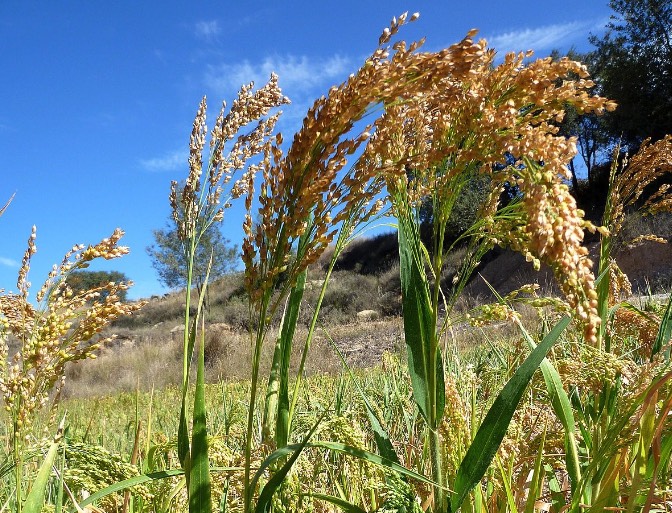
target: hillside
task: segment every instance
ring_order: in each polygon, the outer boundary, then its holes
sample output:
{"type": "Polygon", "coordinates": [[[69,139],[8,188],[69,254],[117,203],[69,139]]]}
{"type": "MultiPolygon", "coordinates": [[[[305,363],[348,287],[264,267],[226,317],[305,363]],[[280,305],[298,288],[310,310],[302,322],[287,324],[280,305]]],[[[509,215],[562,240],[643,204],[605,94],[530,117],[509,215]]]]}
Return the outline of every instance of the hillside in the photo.
{"type": "MultiPolygon", "coordinates": [[[[400,319],[401,297],[395,232],[355,241],[338,261],[322,305],[321,322],[328,330],[319,332],[310,351],[320,358],[309,358],[307,372],[338,371],[340,363],[329,342],[329,336],[351,365],[365,366],[377,363],[384,351],[403,350],[403,327],[400,319]]],[[[118,390],[148,389],[177,383],[181,375],[183,292],[150,299],[145,307],[132,318],[121,319],[112,327],[117,339],[94,360],[71,366],[65,393],[71,395],[105,394],[118,390]]],[[[242,275],[227,275],[212,284],[208,298],[206,348],[206,367],[209,381],[245,379],[250,354],[247,334],[248,314],[242,275]]],[[[645,241],[633,247],[624,242],[636,234],[652,230],[669,237],[672,231],[669,217],[660,216],[643,224],[627,225],[616,252],[616,261],[631,280],[635,294],[666,293],[672,288],[672,245],[645,241]]],[[[496,249],[487,255],[465,290],[460,307],[493,300],[487,281],[500,293],[505,294],[525,284],[538,283],[546,293],[556,293],[552,274],[547,267],[536,273],[522,256],[507,250],[496,249]]],[[[301,319],[303,332],[297,334],[297,340],[302,340],[312,312],[310,308],[317,301],[328,254],[310,270],[301,319]]],[[[445,266],[443,280],[448,283],[459,263],[461,254],[458,250],[445,266]]],[[[589,243],[592,258],[596,262],[600,244],[594,240],[589,243]]],[[[268,367],[272,354],[272,345],[269,341],[264,361],[268,367]]]]}

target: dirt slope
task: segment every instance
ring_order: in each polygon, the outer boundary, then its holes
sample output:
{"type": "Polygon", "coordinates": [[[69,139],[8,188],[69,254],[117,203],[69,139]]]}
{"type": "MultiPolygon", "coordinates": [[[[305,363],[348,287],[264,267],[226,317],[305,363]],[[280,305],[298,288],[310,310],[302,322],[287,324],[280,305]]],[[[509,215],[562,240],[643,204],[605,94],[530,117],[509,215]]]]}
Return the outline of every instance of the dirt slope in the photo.
{"type": "MultiPolygon", "coordinates": [[[[668,292],[672,283],[672,245],[646,241],[634,247],[623,247],[614,254],[618,264],[631,281],[634,292],[640,294],[668,292]]],[[[488,281],[502,296],[525,284],[538,283],[546,290],[557,292],[552,273],[548,267],[543,266],[539,273],[535,271],[521,254],[503,250],[501,254],[483,266],[479,271],[482,278],[477,275],[464,292],[475,298],[491,298],[491,293],[484,280],[488,281]]],[[[597,263],[599,246],[594,243],[590,246],[592,260],[597,263]]]]}

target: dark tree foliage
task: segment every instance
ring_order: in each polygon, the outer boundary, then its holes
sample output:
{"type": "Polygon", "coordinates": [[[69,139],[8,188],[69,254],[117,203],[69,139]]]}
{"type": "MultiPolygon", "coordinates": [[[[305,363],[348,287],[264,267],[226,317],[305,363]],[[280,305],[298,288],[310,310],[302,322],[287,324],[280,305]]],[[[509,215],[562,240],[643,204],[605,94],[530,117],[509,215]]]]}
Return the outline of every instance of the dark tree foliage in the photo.
{"type": "MultiPolygon", "coordinates": [[[[444,243],[448,245],[454,242],[468,229],[476,222],[479,210],[489,193],[490,179],[484,175],[475,175],[461,190],[447,221],[444,243]]],[[[431,245],[433,231],[434,215],[431,197],[426,197],[423,202],[419,213],[421,238],[426,245],[431,245]]]]}
{"type": "MultiPolygon", "coordinates": [[[[572,176],[572,186],[574,191],[579,190],[579,179],[576,160],[581,159],[589,184],[594,181],[594,169],[602,162],[609,157],[608,149],[612,141],[613,137],[609,130],[606,117],[593,113],[579,114],[572,105],[566,104],[564,118],[559,124],[559,134],[568,137],[576,137],[577,143],[577,157],[568,163],[572,176]]],[[[578,53],[572,49],[564,57],[580,62],[586,65],[590,74],[594,79],[594,63],[595,55],[591,53],[578,53]]],[[[564,56],[557,51],[551,52],[551,58],[557,60],[564,56]]],[[[600,88],[598,84],[591,92],[595,94],[600,94],[600,88]]],[[[575,79],[580,77],[570,77],[575,79]]]]}
{"type": "MultiPolygon", "coordinates": [[[[67,284],[75,294],[94,289],[105,285],[110,282],[125,282],[129,281],[124,273],[116,271],[74,271],[69,274],[66,280],[67,284]]],[[[126,290],[122,290],[118,293],[120,301],[126,301],[127,295],[126,290]]],[[[99,296],[98,300],[102,301],[107,295],[109,291],[101,291],[101,295],[99,296]]]]}
{"type": "MultiPolygon", "coordinates": [[[[159,276],[159,281],[170,289],[186,288],[188,263],[183,241],[178,238],[176,227],[170,225],[165,229],[153,230],[155,243],[145,249],[152,260],[152,264],[159,276]]],[[[223,236],[217,225],[212,225],[205,233],[201,239],[196,253],[193,272],[192,283],[199,288],[204,284],[211,255],[212,253],[212,266],[209,279],[213,280],[235,270],[239,259],[239,251],[237,247],[231,245],[229,240],[223,236]]]]}
{"type": "Polygon", "coordinates": [[[600,88],[600,94],[616,101],[620,106],[606,117],[611,134],[616,138],[622,138],[624,144],[631,152],[637,150],[642,141],[649,136],[655,141],[672,132],[672,3],[668,0],[611,0],[610,5],[615,13],[607,27],[607,31],[602,38],[592,36],[590,41],[596,48],[593,54],[593,71],[600,88]]]}

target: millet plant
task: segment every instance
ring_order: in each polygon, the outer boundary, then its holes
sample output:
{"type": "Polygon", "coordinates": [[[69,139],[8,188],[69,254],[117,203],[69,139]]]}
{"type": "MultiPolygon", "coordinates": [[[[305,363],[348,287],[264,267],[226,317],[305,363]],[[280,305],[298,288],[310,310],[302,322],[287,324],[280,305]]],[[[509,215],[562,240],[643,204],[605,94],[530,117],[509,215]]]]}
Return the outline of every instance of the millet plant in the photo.
{"type": "MultiPolygon", "coordinates": [[[[199,106],[191,135],[188,179],[180,192],[174,181],[169,200],[187,261],[191,263],[202,233],[221,219],[230,202],[242,197],[245,203],[243,257],[249,308],[249,342],[253,352],[240,458],[241,467],[212,468],[205,403],[203,289],[194,313],[191,304],[191,264],[186,271],[182,388],[176,447],[181,468],[149,474],[98,492],[81,503],[82,507],[109,493],[137,483],[184,475],[190,512],[212,512],[212,474],[241,475],[238,489],[227,489],[221,508],[245,512],[290,511],[302,500],[315,499],[347,511],[415,511],[422,509],[438,512],[500,510],[532,513],[544,487],[544,426],[524,498],[511,484],[526,477],[499,449],[536,369],[542,369],[548,423],[558,421],[564,433],[563,468],[570,482],[570,499],[553,503],[557,511],[623,507],[628,511],[652,510],[653,492],[644,497],[639,492],[669,470],[660,457],[672,451],[668,417],[670,372],[660,356],[669,339],[669,307],[650,357],[658,359],[631,395],[617,395],[618,371],[592,390],[563,383],[567,376],[547,355],[572,320],[566,315],[536,339],[521,326],[524,351],[506,370],[506,379],[479,419],[474,391],[468,420],[451,410],[465,405],[446,349],[456,301],[486,251],[498,244],[521,253],[538,269],[543,263],[552,269],[564,298],[555,302],[574,315],[578,352],[594,354],[596,362],[613,362],[604,352],[606,333],[605,296],[597,292],[583,230],[614,231],[618,201],[613,200],[603,228],[586,221],[569,192],[567,165],[576,152],[575,141],[558,135],[558,125],[568,104],[581,114],[614,109],[614,103],[593,94],[584,65],[567,59],[529,61],[531,54],[509,54],[497,65],[494,51],[472,31],[459,43],[438,51],[423,51],[423,40],[408,44],[396,38],[400,27],[418,17],[403,14],[384,30],[374,52],[355,73],[315,102],[292,141],[284,145],[282,135],[274,132],[279,113],[271,112],[286,103],[274,74],[263,88],[243,87],[229,110],[223,108],[210,133],[209,158],[203,163],[207,136],[205,99],[199,106]],[[319,307],[337,257],[357,233],[385,213],[397,223],[407,368],[403,379],[398,367],[389,372],[390,383],[407,378],[411,385],[413,412],[404,413],[408,432],[423,449],[412,470],[388,431],[386,417],[362,390],[362,400],[377,453],[363,448],[338,412],[343,409],[341,390],[335,393],[333,410],[325,407],[310,426],[300,425],[296,411],[304,367],[319,320],[319,307]],[[354,495],[314,493],[293,474],[306,450],[322,450],[361,461],[381,470],[388,491],[354,495]],[[289,363],[309,268],[333,244],[335,250],[303,344],[298,375],[291,377],[289,363]],[[454,244],[443,239],[458,194],[475,177],[483,177],[490,188],[475,224],[454,244]],[[459,245],[467,248],[462,268],[448,288],[440,281],[446,256],[459,245]],[[420,208],[429,201],[435,218],[430,245],[420,239],[420,208]],[[270,375],[262,377],[261,354],[270,337],[276,337],[270,375]],[[503,492],[480,486],[487,472],[501,476],[503,492]],[[196,385],[190,401],[190,367],[197,353],[196,385]],[[618,485],[627,479],[634,491],[626,498],[619,497],[618,485]],[[317,438],[341,429],[347,442],[317,438]],[[504,205],[504,187],[516,192],[504,205]],[[282,312],[277,334],[271,321],[282,312]],[[618,434],[628,427],[630,445],[618,434]],[[191,430],[187,421],[189,407],[193,409],[191,430]],[[410,483],[422,483],[422,495],[410,483]]],[[[19,278],[19,296],[3,312],[6,329],[31,340],[34,314],[23,293],[30,248],[19,278]]],[[[468,318],[475,324],[487,318],[519,319],[510,305],[514,294],[468,318]]],[[[117,236],[103,246],[83,251],[77,262],[115,252],[117,236]]],[[[54,306],[67,289],[58,282],[45,290],[54,306]]],[[[56,372],[48,366],[39,375],[50,387],[56,372]]],[[[36,343],[27,343],[25,355],[37,354],[36,343]]],[[[7,380],[2,390],[24,386],[7,380]]],[[[613,179],[612,190],[625,194],[613,179]]],[[[108,306],[112,314],[128,313],[108,306]]]]}

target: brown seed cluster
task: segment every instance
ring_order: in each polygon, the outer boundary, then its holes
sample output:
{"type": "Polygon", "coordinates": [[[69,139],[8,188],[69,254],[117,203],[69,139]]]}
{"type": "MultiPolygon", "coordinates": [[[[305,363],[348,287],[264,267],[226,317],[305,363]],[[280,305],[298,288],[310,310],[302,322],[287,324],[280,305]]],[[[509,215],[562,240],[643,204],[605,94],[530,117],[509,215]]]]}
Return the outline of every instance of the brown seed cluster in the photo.
{"type": "Polygon", "coordinates": [[[566,165],[576,152],[575,140],[558,136],[555,124],[563,118],[565,105],[570,104],[579,112],[599,112],[616,107],[611,101],[589,94],[592,84],[583,65],[569,60],[540,59],[525,65],[528,54],[508,54],[500,65],[494,65],[495,52],[483,41],[474,41],[475,30],[454,46],[435,52],[421,52],[423,41],[408,44],[391,40],[408,18],[403,14],[384,31],[378,48],[357,72],[314,103],[286,154],[281,153],[278,142],[266,150],[261,165],[263,176],[257,214],[252,214],[252,178],[249,178],[243,257],[246,264],[246,287],[256,302],[273,290],[282,274],[290,282],[329,245],[344,220],[364,221],[382,206],[374,201],[384,184],[395,208],[400,208],[399,197],[412,206],[429,194],[446,205],[454,201],[456,177],[469,173],[486,173],[493,177],[493,184],[515,183],[523,195],[516,223],[495,222],[497,194],[492,194],[489,211],[494,223],[483,234],[526,254],[533,262],[546,262],[553,268],[567,299],[585,323],[588,340],[595,340],[598,320],[591,263],[582,244],[585,221],[562,179],[570,176],[566,165]],[[515,165],[501,166],[508,155],[514,157],[515,165]],[[368,112],[369,126],[359,123],[368,112]]]}
{"type": "MultiPolygon", "coordinates": [[[[672,135],[668,135],[654,144],[648,139],[643,142],[638,152],[631,159],[625,158],[618,170],[618,147],[614,153],[609,201],[611,207],[604,222],[614,236],[619,232],[625,219],[625,209],[637,202],[648,186],[666,174],[672,172],[672,135]]],[[[644,214],[652,214],[672,211],[672,192],[669,184],[664,184],[653,194],[646,201],[641,209],[644,214]]]]}
{"type": "Polygon", "coordinates": [[[410,163],[420,168],[436,158],[439,151],[427,153],[405,142],[404,137],[411,134],[415,142],[435,138],[431,123],[433,112],[425,118],[409,116],[409,104],[418,106],[426,96],[438,99],[440,86],[459,70],[468,71],[468,61],[475,59],[482,50],[467,39],[449,49],[438,52],[420,52],[423,40],[407,46],[402,40],[390,45],[391,39],[402,25],[418,17],[404,15],[394,18],[379,40],[380,45],[359,70],[341,85],[334,87],[311,108],[286,155],[275,149],[263,170],[264,179],[259,197],[260,205],[257,217],[248,209],[243,256],[246,263],[246,283],[251,296],[257,301],[275,286],[281,273],[292,281],[307,265],[316,260],[335,236],[343,221],[351,228],[367,221],[384,207],[378,196],[385,182],[385,173],[401,176],[410,163]],[[375,120],[367,126],[359,128],[364,115],[375,120]],[[292,249],[302,237],[296,258],[291,257],[292,249]],[[261,220],[255,228],[251,223],[254,216],[261,220]]]}
{"type": "Polygon", "coordinates": [[[246,283],[253,300],[259,300],[276,286],[281,273],[289,277],[288,284],[307,266],[316,260],[334,238],[341,223],[346,223],[350,228],[367,221],[383,207],[382,202],[375,200],[383,185],[379,172],[379,152],[373,150],[377,139],[371,136],[371,126],[359,127],[358,122],[377,105],[393,102],[407,89],[418,90],[430,80],[429,75],[437,69],[425,61],[437,61],[441,58],[434,54],[422,55],[398,46],[391,56],[389,47],[383,47],[400,26],[407,22],[407,15],[394,20],[381,39],[381,45],[359,70],[344,83],[331,89],[328,95],[317,100],[308,112],[286,155],[275,146],[263,164],[263,181],[258,199],[260,204],[257,217],[251,212],[252,196],[248,196],[248,213],[245,225],[246,238],[243,244],[243,255],[246,265],[246,283]],[[291,259],[292,247],[302,238],[296,259],[291,259]],[[251,222],[254,216],[261,220],[255,227],[251,222]],[[347,169],[348,161],[355,163],[347,169]]]}
{"type": "Polygon", "coordinates": [[[236,181],[232,181],[237,172],[246,168],[249,161],[259,155],[269,153],[272,141],[271,137],[280,114],[268,115],[273,108],[290,102],[283,96],[278,84],[278,77],[273,73],[268,83],[255,92],[253,82],[242,87],[228,112],[224,103],[212,129],[210,140],[210,154],[205,175],[203,178],[203,151],[205,147],[207,130],[206,119],[207,106],[205,96],[201,101],[194,122],[190,140],[189,173],[183,187],[178,192],[178,184],[175,180],[171,184],[170,203],[180,239],[191,240],[199,237],[209,225],[223,219],[224,208],[230,206],[230,200],[246,194],[254,175],[252,164],[243,176],[236,181]],[[228,195],[222,202],[222,194],[227,190],[228,195]]]}
{"type": "Polygon", "coordinates": [[[651,354],[652,349],[657,337],[660,325],[660,319],[657,315],[650,313],[643,315],[642,313],[625,308],[620,308],[615,312],[612,326],[610,326],[612,334],[612,340],[624,340],[631,339],[636,341],[635,354],[642,358],[648,358],[651,354]]]}
{"type": "Polygon", "coordinates": [[[143,302],[123,303],[119,301],[119,293],[131,286],[130,282],[112,282],[90,290],[75,293],[68,285],[66,279],[70,272],[87,267],[89,262],[97,258],[112,259],[128,253],[128,248],[117,245],[124,232],[118,229],[108,238],[93,246],[75,246],[65,257],[60,266],[55,266],[37,295],[38,306],[33,306],[28,299],[30,284],[27,280],[32,255],[36,252],[35,240],[36,232],[33,228],[20,271],[17,285],[19,294],[0,294],[0,391],[7,410],[12,413],[19,433],[26,433],[36,413],[46,402],[53,387],[61,385],[66,362],[95,357],[95,351],[109,340],[97,337],[106,326],[119,317],[130,314],[143,306],[143,302]],[[9,336],[19,341],[19,350],[13,355],[9,354],[9,336]]]}
{"type": "Polygon", "coordinates": [[[588,93],[593,84],[587,77],[585,66],[567,59],[553,61],[549,58],[523,63],[530,54],[508,54],[500,65],[494,65],[495,52],[483,41],[473,42],[474,30],[463,41],[439,53],[443,58],[430,64],[444,71],[430,75],[436,81],[421,91],[406,89],[376,125],[376,136],[385,140],[389,151],[378,156],[386,172],[386,184],[396,208],[400,208],[400,194],[410,199],[410,205],[417,205],[423,197],[432,196],[436,213],[448,216],[450,207],[443,212],[442,205],[452,205],[462,176],[471,173],[485,173],[491,176],[495,190],[484,211],[483,236],[521,252],[537,266],[543,261],[552,267],[567,299],[585,325],[587,339],[594,342],[597,332],[596,298],[591,264],[583,243],[583,229],[588,226],[563,180],[570,176],[566,165],[576,153],[575,140],[559,136],[555,123],[563,119],[565,106],[570,103],[580,112],[600,112],[615,108],[614,103],[588,93]],[[496,216],[497,188],[505,182],[517,185],[521,198],[518,217],[501,219],[496,216]],[[505,166],[508,156],[516,162],[505,166]]]}
{"type": "Polygon", "coordinates": [[[557,175],[550,176],[545,166],[539,166],[529,160],[525,163],[524,177],[517,180],[524,194],[521,204],[524,215],[514,230],[502,233],[499,240],[522,253],[538,267],[540,262],[544,262],[552,268],[567,301],[575,310],[579,320],[584,324],[586,341],[592,344],[596,343],[600,320],[597,314],[597,294],[594,288],[594,276],[592,270],[592,262],[588,257],[588,250],[583,244],[584,228],[593,226],[584,222],[582,212],[577,208],[576,203],[568,188],[557,175]]]}

